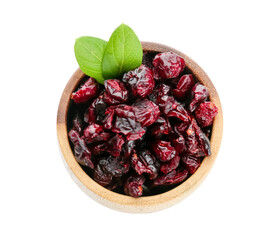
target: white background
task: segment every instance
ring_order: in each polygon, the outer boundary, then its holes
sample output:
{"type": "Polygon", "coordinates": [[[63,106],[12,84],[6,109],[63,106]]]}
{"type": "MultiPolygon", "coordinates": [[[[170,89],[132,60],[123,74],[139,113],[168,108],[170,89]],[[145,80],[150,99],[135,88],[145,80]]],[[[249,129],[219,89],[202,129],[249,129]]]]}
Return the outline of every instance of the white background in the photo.
{"type": "Polygon", "coordinates": [[[0,79],[1,83],[0,100],[0,139],[1,143],[0,192],[0,239],[157,239],[278,239],[278,186],[277,88],[278,50],[278,9],[274,1],[142,1],[26,1],[0,1],[0,79]],[[73,47],[76,38],[86,35],[94,36],[108,40],[111,33],[122,22],[133,28],[140,40],[159,42],[173,47],[185,53],[196,61],[209,75],[220,95],[224,113],[224,133],[222,145],[214,167],[205,181],[194,193],[182,202],[166,210],[150,214],[128,214],[111,210],[95,202],[85,195],[70,178],[63,164],[58,148],[56,133],[56,115],[60,96],[67,82],[78,66],[74,56],[73,47]]]}

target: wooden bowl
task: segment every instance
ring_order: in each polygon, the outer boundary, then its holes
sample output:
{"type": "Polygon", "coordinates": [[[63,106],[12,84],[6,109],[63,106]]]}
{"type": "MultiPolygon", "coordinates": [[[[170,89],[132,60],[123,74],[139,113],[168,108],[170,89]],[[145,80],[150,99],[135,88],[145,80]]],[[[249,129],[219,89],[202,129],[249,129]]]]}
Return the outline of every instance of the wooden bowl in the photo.
{"type": "Polygon", "coordinates": [[[79,68],[72,76],[66,86],[62,94],[59,105],[57,117],[57,133],[61,151],[64,158],[66,167],[73,179],[88,196],[100,203],[110,208],[124,212],[137,213],[144,213],[158,211],[169,207],[181,201],[196,189],[205,178],[206,177],[215,161],[221,143],[223,128],[223,120],[221,104],[216,89],[207,75],[193,60],[181,52],[170,47],[161,44],[148,42],[142,42],[143,50],[147,52],[166,52],[171,51],[176,53],[184,58],[186,63],[186,67],[192,72],[196,79],[208,88],[211,101],[215,103],[219,110],[218,114],[214,120],[210,142],[211,142],[211,156],[205,157],[197,171],[183,183],[169,191],[158,195],[135,198],[110,191],[100,185],[90,178],[83,170],[77,162],[71,149],[68,138],[67,129],[67,114],[69,106],[71,94],[84,76],[84,74],[79,68]]]}

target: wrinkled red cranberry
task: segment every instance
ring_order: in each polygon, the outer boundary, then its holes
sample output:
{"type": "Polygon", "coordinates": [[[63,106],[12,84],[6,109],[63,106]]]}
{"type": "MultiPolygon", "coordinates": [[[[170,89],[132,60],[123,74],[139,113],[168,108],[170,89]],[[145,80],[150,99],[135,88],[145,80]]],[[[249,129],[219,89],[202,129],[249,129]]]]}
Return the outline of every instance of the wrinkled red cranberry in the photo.
{"type": "Polygon", "coordinates": [[[159,100],[162,96],[169,95],[171,91],[171,87],[165,84],[161,84],[163,83],[156,85],[156,86],[153,91],[149,96],[149,100],[150,100],[155,103],[158,104],[159,100]]]}
{"type": "Polygon", "coordinates": [[[163,52],[165,53],[161,53],[157,54],[153,60],[154,72],[154,78],[157,79],[166,79],[178,77],[180,73],[184,70],[185,66],[185,62],[183,58],[172,52],[163,52]]]}
{"type": "Polygon", "coordinates": [[[182,161],[183,161],[186,167],[186,168],[189,172],[191,174],[195,173],[198,168],[199,168],[200,164],[200,159],[196,157],[188,155],[189,156],[182,157],[182,161]]]}
{"type": "Polygon", "coordinates": [[[187,147],[186,146],[184,137],[181,135],[180,134],[177,138],[173,139],[173,144],[175,148],[178,153],[182,153],[187,150],[187,147]]]}
{"type": "Polygon", "coordinates": [[[204,101],[208,98],[208,91],[206,87],[198,83],[197,83],[193,86],[192,90],[193,98],[189,106],[189,110],[192,112],[196,109],[199,104],[204,101]]]}
{"type": "Polygon", "coordinates": [[[103,99],[103,94],[102,94],[97,98],[95,99],[86,111],[84,115],[84,120],[85,122],[90,124],[102,121],[102,120],[105,116],[105,111],[107,107],[107,106],[103,99]]]}
{"type": "Polygon", "coordinates": [[[144,174],[142,173],[146,173],[148,174],[150,179],[155,179],[157,176],[158,171],[159,167],[159,164],[154,157],[148,150],[144,150],[140,151],[138,155],[137,154],[133,149],[133,151],[131,155],[131,162],[132,166],[136,172],[140,175],[144,174]]]}
{"type": "Polygon", "coordinates": [[[181,77],[177,85],[177,88],[173,90],[173,93],[174,97],[180,100],[183,100],[192,88],[194,85],[194,80],[192,74],[186,74],[181,77]]]}
{"type": "Polygon", "coordinates": [[[104,153],[105,153],[107,147],[106,143],[99,143],[96,145],[94,145],[90,147],[90,150],[93,155],[98,156],[103,154],[104,153]]]}
{"type": "Polygon", "coordinates": [[[128,92],[125,87],[124,83],[116,79],[109,79],[111,80],[106,80],[104,83],[105,90],[106,90],[104,94],[104,99],[109,105],[113,105],[126,102],[128,97],[128,92]]]}
{"type": "Polygon", "coordinates": [[[168,135],[169,134],[172,132],[172,128],[168,119],[167,118],[159,117],[154,123],[151,128],[150,130],[150,134],[155,137],[157,138],[161,138],[164,134],[168,135]]]}
{"type": "Polygon", "coordinates": [[[142,196],[143,192],[143,186],[142,186],[145,181],[145,177],[143,175],[139,176],[138,175],[134,175],[132,176],[131,176],[127,179],[125,184],[124,187],[124,191],[126,194],[136,198],[142,196]]]}
{"type": "Polygon", "coordinates": [[[73,130],[70,130],[68,134],[69,138],[73,144],[74,146],[74,154],[76,159],[80,164],[88,167],[93,169],[94,167],[94,165],[91,160],[91,153],[87,147],[85,143],[84,139],[81,138],[77,131],[72,129],[73,130]]]}
{"type": "Polygon", "coordinates": [[[72,122],[73,122],[73,129],[75,130],[80,134],[82,133],[83,129],[83,123],[79,115],[80,114],[75,114],[75,115],[72,122]]]}
{"type": "Polygon", "coordinates": [[[120,156],[121,152],[122,146],[124,143],[124,139],[121,135],[117,134],[115,136],[107,141],[107,147],[106,151],[112,155],[113,156],[120,156]]]}
{"type": "Polygon", "coordinates": [[[210,148],[210,144],[208,139],[206,136],[199,127],[195,119],[192,119],[192,121],[187,130],[186,139],[186,143],[188,152],[192,155],[197,157],[206,156],[204,155],[209,156],[211,153],[210,148]]]}
{"type": "Polygon", "coordinates": [[[154,103],[146,99],[143,100],[138,102],[137,102],[134,104],[132,110],[134,111],[135,115],[136,121],[141,124],[142,127],[147,127],[154,123],[158,118],[160,114],[159,107],[154,103]]]}
{"type": "Polygon", "coordinates": [[[93,123],[94,124],[89,125],[84,131],[84,138],[86,143],[91,143],[93,142],[95,137],[99,136],[103,131],[103,126],[93,123]]]}
{"type": "Polygon", "coordinates": [[[185,180],[188,176],[188,172],[186,169],[182,170],[180,169],[176,169],[178,170],[174,170],[166,174],[163,174],[159,176],[153,182],[153,186],[168,185],[173,185],[181,182],[185,180]]]}
{"type": "Polygon", "coordinates": [[[172,171],[173,170],[174,170],[179,166],[180,160],[180,156],[177,154],[169,161],[161,164],[160,171],[166,174],[172,171]]]}
{"type": "Polygon", "coordinates": [[[98,96],[98,84],[94,78],[89,78],[85,83],[85,84],[80,87],[76,92],[72,93],[71,97],[75,103],[83,103],[88,101],[98,96]]]}
{"type": "Polygon", "coordinates": [[[200,126],[202,127],[206,127],[212,125],[214,117],[217,115],[218,111],[218,109],[213,102],[204,102],[200,104],[195,111],[195,113],[196,119],[200,126]]]}
{"type": "Polygon", "coordinates": [[[158,104],[162,113],[166,116],[169,117],[176,117],[183,121],[183,122],[187,123],[190,121],[190,117],[189,113],[185,110],[181,104],[176,101],[175,101],[174,97],[165,95],[161,97],[158,104]]]}
{"type": "Polygon", "coordinates": [[[158,159],[163,162],[166,162],[172,159],[176,154],[176,150],[172,147],[170,142],[158,140],[152,144],[152,148],[158,159]]]}
{"type": "Polygon", "coordinates": [[[112,175],[108,173],[103,170],[101,165],[98,163],[94,171],[93,177],[95,181],[99,183],[101,185],[105,187],[112,181],[112,175]]]}
{"type": "Polygon", "coordinates": [[[112,127],[114,114],[115,112],[115,107],[113,106],[109,107],[108,107],[105,112],[106,116],[103,120],[102,123],[104,128],[107,129],[111,129],[112,127]]]}
{"type": "Polygon", "coordinates": [[[123,146],[122,153],[122,157],[127,158],[129,158],[130,155],[135,146],[135,141],[133,140],[129,141],[126,141],[123,146]]]}
{"type": "Polygon", "coordinates": [[[105,172],[109,174],[113,177],[120,177],[122,176],[129,171],[129,167],[130,167],[129,161],[126,160],[120,157],[114,157],[110,156],[107,158],[102,158],[99,162],[99,164],[103,170],[105,172]]]}
{"type": "Polygon", "coordinates": [[[143,98],[147,97],[153,90],[155,83],[153,77],[153,73],[151,69],[144,65],[141,65],[141,66],[123,75],[123,82],[127,83],[129,86],[133,95],[136,97],[143,98]]]}
{"type": "Polygon", "coordinates": [[[181,123],[177,123],[173,125],[174,127],[175,132],[179,134],[180,135],[181,135],[185,136],[186,134],[187,128],[188,130],[189,123],[179,122],[181,123]]]}

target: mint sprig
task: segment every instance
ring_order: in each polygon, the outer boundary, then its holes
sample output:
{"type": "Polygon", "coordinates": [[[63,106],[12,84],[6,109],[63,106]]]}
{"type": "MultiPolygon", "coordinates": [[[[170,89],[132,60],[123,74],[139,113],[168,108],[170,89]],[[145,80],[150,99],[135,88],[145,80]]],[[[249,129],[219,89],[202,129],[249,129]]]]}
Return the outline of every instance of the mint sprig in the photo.
{"type": "Polygon", "coordinates": [[[87,75],[96,79],[99,83],[103,84],[105,79],[111,79],[116,78],[122,75],[122,74],[142,65],[142,60],[143,52],[141,44],[138,38],[132,29],[128,26],[122,23],[112,34],[108,42],[94,37],[81,37],[76,40],[74,48],[76,59],[78,63],[81,70],[87,75]]]}

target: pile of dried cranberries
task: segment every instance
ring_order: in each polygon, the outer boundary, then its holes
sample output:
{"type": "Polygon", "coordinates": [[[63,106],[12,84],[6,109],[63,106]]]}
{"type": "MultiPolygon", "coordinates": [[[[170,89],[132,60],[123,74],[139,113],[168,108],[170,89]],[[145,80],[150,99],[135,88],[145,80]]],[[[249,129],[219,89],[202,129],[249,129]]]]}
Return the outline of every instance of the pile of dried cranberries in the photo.
{"type": "Polygon", "coordinates": [[[145,53],[143,59],[143,63],[140,67],[124,74],[121,81],[116,79],[105,80],[104,85],[99,84],[92,78],[86,78],[76,91],[71,96],[72,100],[68,116],[69,139],[76,159],[90,177],[98,183],[108,189],[135,197],[143,195],[151,195],[167,191],[177,184],[182,182],[195,172],[199,166],[204,156],[210,155],[210,146],[209,137],[213,120],[218,111],[214,103],[208,101],[209,94],[207,88],[194,80],[194,76],[187,71],[184,59],[172,52],[166,52],[157,54],[145,53]]]}

